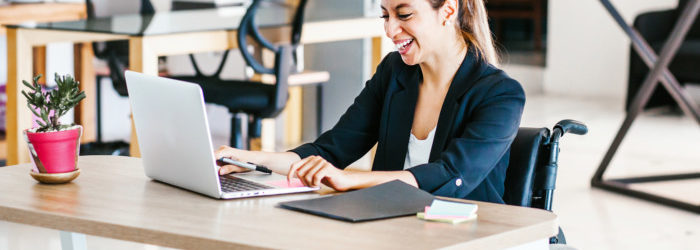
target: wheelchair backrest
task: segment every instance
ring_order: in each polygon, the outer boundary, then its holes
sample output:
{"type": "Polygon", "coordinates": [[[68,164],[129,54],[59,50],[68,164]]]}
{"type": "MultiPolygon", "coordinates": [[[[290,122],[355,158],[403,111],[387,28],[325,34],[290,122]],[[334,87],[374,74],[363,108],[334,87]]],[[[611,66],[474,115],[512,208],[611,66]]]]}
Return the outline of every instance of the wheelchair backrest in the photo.
{"type": "Polygon", "coordinates": [[[532,207],[533,187],[535,180],[535,176],[537,167],[542,164],[546,164],[546,159],[542,158],[547,151],[543,149],[544,145],[549,137],[550,131],[546,128],[519,128],[517,135],[511,146],[509,163],[506,175],[505,184],[504,200],[506,204],[528,207],[532,207]]]}

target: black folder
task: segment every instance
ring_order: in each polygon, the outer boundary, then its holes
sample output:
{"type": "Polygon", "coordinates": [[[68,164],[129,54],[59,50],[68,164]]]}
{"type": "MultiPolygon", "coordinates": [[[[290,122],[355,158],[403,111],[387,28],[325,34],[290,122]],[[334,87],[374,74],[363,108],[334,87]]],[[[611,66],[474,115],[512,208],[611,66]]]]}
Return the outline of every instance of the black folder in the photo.
{"type": "Polygon", "coordinates": [[[368,188],[326,197],[312,199],[284,202],[280,203],[281,207],[340,220],[352,222],[359,222],[410,215],[414,215],[418,212],[424,211],[425,206],[429,206],[435,197],[424,191],[398,180],[368,188]]]}

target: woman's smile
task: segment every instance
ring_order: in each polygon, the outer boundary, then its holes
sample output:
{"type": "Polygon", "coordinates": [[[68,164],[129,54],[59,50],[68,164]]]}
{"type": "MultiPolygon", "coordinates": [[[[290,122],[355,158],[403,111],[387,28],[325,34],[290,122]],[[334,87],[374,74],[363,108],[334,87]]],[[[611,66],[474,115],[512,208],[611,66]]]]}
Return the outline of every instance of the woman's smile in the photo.
{"type": "Polygon", "coordinates": [[[407,54],[411,47],[412,47],[414,39],[403,39],[405,40],[401,40],[395,41],[395,45],[397,48],[398,52],[402,55],[403,55],[407,54]]]}

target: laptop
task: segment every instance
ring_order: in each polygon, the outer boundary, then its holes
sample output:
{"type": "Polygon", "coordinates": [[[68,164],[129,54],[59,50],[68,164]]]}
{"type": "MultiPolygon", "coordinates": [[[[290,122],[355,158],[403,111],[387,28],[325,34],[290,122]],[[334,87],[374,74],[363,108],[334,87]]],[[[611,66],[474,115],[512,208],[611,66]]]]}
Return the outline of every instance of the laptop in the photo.
{"type": "Polygon", "coordinates": [[[287,186],[286,176],[273,173],[269,174],[255,171],[219,176],[207,119],[202,91],[199,85],[130,71],[125,72],[134,125],[136,130],[145,172],[149,178],[218,199],[228,199],[305,192],[319,189],[298,185],[287,186]]]}

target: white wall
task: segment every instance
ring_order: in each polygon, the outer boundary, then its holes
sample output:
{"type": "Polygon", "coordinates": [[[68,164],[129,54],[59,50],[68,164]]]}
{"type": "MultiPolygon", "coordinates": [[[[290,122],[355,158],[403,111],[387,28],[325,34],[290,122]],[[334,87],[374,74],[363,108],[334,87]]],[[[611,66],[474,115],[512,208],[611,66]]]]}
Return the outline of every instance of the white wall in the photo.
{"type": "MultiPolygon", "coordinates": [[[[566,95],[617,98],[624,100],[624,94],[626,90],[630,41],[617,24],[598,0],[553,0],[549,2],[548,25],[547,64],[544,80],[544,93],[566,95]]],[[[674,8],[677,4],[677,0],[610,0],[630,25],[637,15],[646,11],[674,8]]]]}
{"type": "MultiPolygon", "coordinates": [[[[331,76],[330,81],[323,85],[322,116],[322,130],[330,129],[338,121],[340,117],[352,103],[354,99],[360,92],[364,86],[365,81],[369,78],[369,62],[361,55],[368,55],[369,49],[368,44],[360,39],[356,40],[317,44],[305,45],[305,65],[307,69],[328,71],[331,76]]],[[[369,9],[370,1],[325,0],[320,1],[309,1],[306,8],[306,14],[307,20],[361,16],[369,9]]]]}

